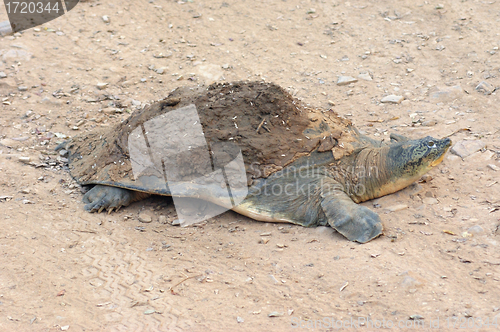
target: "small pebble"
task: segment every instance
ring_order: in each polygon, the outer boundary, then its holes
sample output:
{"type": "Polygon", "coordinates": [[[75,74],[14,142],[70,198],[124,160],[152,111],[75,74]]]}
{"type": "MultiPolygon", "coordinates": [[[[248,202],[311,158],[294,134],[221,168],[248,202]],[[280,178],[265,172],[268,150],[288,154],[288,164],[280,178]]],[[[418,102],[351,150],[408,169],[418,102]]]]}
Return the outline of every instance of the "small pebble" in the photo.
{"type": "Polygon", "coordinates": [[[473,234],[478,234],[484,232],[484,230],[481,226],[477,225],[470,227],[467,231],[468,233],[473,234]]]}
{"type": "Polygon", "coordinates": [[[63,149],[61,149],[60,151],[59,149],[59,154],[61,157],[65,157],[67,156],[69,152],[67,150],[63,149]]]}
{"type": "Polygon", "coordinates": [[[267,238],[261,238],[258,243],[261,244],[267,244],[269,241],[269,239],[267,238]]]}
{"type": "Polygon", "coordinates": [[[275,311],[270,313],[269,312],[268,317],[279,317],[284,315],[284,313],[280,313],[280,312],[275,311]]]}
{"type": "Polygon", "coordinates": [[[28,163],[32,160],[31,159],[30,157],[19,157],[19,159],[18,160],[23,163],[28,163]]]}
{"type": "Polygon", "coordinates": [[[489,83],[485,81],[481,81],[476,87],[476,91],[481,92],[485,95],[490,95],[495,89],[495,87],[489,83]]]}
{"type": "Polygon", "coordinates": [[[439,202],[436,198],[432,197],[426,197],[423,199],[423,203],[427,205],[434,205],[439,203],[439,202]]]}
{"type": "Polygon", "coordinates": [[[368,81],[372,81],[373,80],[372,76],[368,73],[363,73],[358,75],[358,78],[361,79],[368,81]]]}
{"type": "Polygon", "coordinates": [[[166,216],[160,215],[159,218],[159,223],[162,224],[167,224],[167,220],[166,216]]]}
{"type": "Polygon", "coordinates": [[[24,91],[27,91],[28,89],[28,87],[26,86],[20,86],[19,85],[18,90],[22,92],[24,91]]]}
{"type": "Polygon", "coordinates": [[[244,321],[245,320],[241,317],[237,316],[237,322],[239,323],[243,323],[244,321]]]}
{"type": "Polygon", "coordinates": [[[0,78],[5,78],[8,76],[4,73],[6,72],[0,72],[0,78]]]}
{"type": "Polygon", "coordinates": [[[102,19],[104,23],[110,23],[110,19],[107,15],[103,15],[105,16],[102,16],[102,19]]]}
{"type": "Polygon", "coordinates": [[[181,225],[181,221],[180,219],[176,219],[172,221],[172,225],[174,226],[178,226],[181,225]]]}
{"type": "Polygon", "coordinates": [[[464,158],[482,149],[486,146],[486,144],[479,140],[462,140],[458,142],[450,149],[450,152],[462,158],[464,158]]]}
{"type": "Polygon", "coordinates": [[[391,212],[394,212],[406,209],[408,208],[408,205],[404,204],[398,204],[400,205],[396,205],[388,207],[387,210],[391,212]]]}
{"type": "Polygon", "coordinates": [[[138,217],[138,219],[140,222],[147,223],[151,223],[152,221],[152,219],[150,215],[144,212],[141,212],[138,217]]]}
{"type": "Polygon", "coordinates": [[[422,176],[420,180],[422,181],[420,182],[430,182],[432,180],[432,176],[428,174],[426,174],[422,176]]]}
{"type": "Polygon", "coordinates": [[[499,171],[500,169],[500,167],[496,165],[492,164],[488,164],[488,167],[491,169],[495,171],[499,171]]]}
{"type": "Polygon", "coordinates": [[[102,83],[97,83],[96,87],[100,90],[106,89],[108,85],[108,83],[106,83],[100,82],[102,83]]]}
{"type": "Polygon", "coordinates": [[[354,83],[358,81],[357,79],[349,76],[339,76],[337,83],[337,85],[341,86],[351,84],[349,83],[354,83]]]}
{"type": "Polygon", "coordinates": [[[384,103],[391,103],[398,104],[402,102],[404,98],[403,96],[391,95],[389,95],[381,99],[381,102],[384,103]]]}
{"type": "Polygon", "coordinates": [[[423,122],[422,121],[422,126],[430,127],[435,125],[437,124],[437,120],[428,120],[423,122]]]}

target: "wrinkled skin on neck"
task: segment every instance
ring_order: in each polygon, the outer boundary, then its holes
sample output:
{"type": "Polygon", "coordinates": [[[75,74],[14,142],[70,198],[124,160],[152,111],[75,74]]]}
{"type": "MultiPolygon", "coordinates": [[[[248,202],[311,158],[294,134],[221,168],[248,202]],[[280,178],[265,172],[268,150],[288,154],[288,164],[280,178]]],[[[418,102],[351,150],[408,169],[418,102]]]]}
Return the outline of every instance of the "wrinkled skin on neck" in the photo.
{"type": "Polygon", "coordinates": [[[376,198],[399,191],[416,181],[424,174],[442,161],[445,153],[451,145],[451,140],[447,138],[439,140],[429,136],[418,140],[401,140],[386,146],[376,147],[370,146],[361,148],[350,156],[341,160],[330,169],[330,174],[343,185],[346,193],[357,203],[376,198]]]}

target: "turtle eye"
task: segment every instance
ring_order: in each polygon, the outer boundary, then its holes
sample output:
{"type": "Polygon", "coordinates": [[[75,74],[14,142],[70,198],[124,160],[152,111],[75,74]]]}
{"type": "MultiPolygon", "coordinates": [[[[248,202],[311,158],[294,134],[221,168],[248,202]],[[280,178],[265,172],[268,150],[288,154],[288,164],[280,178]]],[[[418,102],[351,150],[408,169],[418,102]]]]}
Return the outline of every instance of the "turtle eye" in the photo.
{"type": "Polygon", "coordinates": [[[433,141],[429,141],[427,144],[428,147],[431,148],[435,148],[436,146],[435,142],[433,141]]]}

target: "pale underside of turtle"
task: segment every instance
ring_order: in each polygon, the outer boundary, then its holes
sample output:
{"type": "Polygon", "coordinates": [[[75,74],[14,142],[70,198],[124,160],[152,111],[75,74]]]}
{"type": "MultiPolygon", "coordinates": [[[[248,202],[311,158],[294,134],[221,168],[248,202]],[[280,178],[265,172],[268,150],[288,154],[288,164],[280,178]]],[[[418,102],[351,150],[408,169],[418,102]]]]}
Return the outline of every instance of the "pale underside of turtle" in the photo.
{"type": "Polygon", "coordinates": [[[376,213],[358,203],[403,189],[441,161],[450,143],[449,139],[436,140],[429,137],[412,141],[398,135],[391,135],[391,142],[376,141],[360,134],[349,121],[331,110],[320,110],[307,107],[275,84],[255,82],[237,82],[201,87],[176,89],[167,98],[133,114],[130,118],[112,128],[104,128],[78,136],[65,143],[64,147],[70,152],[70,173],[81,185],[95,185],[84,197],[85,209],[92,212],[106,209],[110,212],[152,194],[170,196],[182,196],[200,199],[223,206],[227,191],[221,180],[231,184],[231,172],[226,172],[223,179],[212,177],[213,182],[200,184],[196,179],[206,176],[206,168],[217,171],[241,155],[244,163],[245,184],[238,184],[233,194],[244,187],[246,193],[236,205],[228,205],[232,210],[260,221],[293,223],[305,226],[331,226],[350,240],[364,243],[382,234],[381,220],[376,213]],[[190,151],[183,158],[177,157],[147,164],[139,159],[155,160],[154,150],[163,148],[165,135],[171,140],[179,139],[179,133],[163,120],[173,111],[193,110],[197,112],[211,158],[203,158],[203,149],[190,151]],[[176,182],[168,181],[166,174],[172,166],[178,170],[176,182]],[[143,151],[134,144],[139,141],[145,141],[143,151]]]}

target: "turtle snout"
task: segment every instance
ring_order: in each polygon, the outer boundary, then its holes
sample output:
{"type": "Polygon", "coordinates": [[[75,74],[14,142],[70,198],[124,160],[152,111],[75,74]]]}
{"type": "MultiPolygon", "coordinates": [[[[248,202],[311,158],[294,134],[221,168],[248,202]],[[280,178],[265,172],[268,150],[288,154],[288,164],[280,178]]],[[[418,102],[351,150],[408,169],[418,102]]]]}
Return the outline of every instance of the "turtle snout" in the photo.
{"type": "Polygon", "coordinates": [[[446,147],[446,149],[450,147],[452,144],[452,142],[450,138],[447,138],[443,139],[443,145],[445,149],[446,147]]]}

